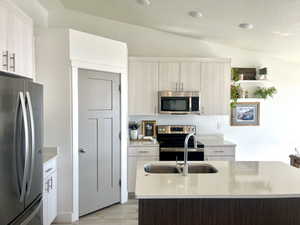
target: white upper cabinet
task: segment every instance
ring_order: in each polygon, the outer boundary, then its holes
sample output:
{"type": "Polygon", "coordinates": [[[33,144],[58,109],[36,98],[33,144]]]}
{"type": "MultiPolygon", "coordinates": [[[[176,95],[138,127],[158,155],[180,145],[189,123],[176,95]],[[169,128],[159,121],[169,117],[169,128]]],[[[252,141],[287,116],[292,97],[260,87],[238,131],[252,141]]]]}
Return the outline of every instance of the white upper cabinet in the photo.
{"type": "Polygon", "coordinates": [[[33,77],[34,66],[34,62],[33,58],[34,54],[33,41],[33,22],[31,18],[26,15],[12,3],[5,0],[0,0],[0,33],[1,31],[0,43],[1,57],[2,57],[0,70],[10,72],[16,73],[16,74],[31,78],[33,77]],[[8,52],[8,55],[5,53],[8,52]]]}
{"type": "Polygon", "coordinates": [[[0,44],[1,56],[1,60],[0,69],[6,69],[6,66],[2,64],[6,64],[6,63],[3,59],[4,55],[3,57],[4,52],[7,48],[7,35],[4,35],[7,33],[8,21],[8,8],[4,1],[0,1],[0,44]]]}
{"type": "Polygon", "coordinates": [[[229,115],[230,105],[230,63],[222,62],[202,62],[201,65],[201,108],[202,114],[207,115],[229,115]]]}
{"type": "Polygon", "coordinates": [[[159,65],[159,91],[164,91],[168,90],[175,91],[179,89],[180,81],[180,63],[174,62],[160,62],[159,65]]]}
{"type": "Polygon", "coordinates": [[[141,58],[143,59],[133,58],[129,64],[129,114],[152,115],[157,113],[158,97],[157,95],[158,91],[164,91],[168,90],[173,91],[200,91],[201,95],[201,115],[229,115],[230,107],[230,61],[225,59],[212,59],[190,58],[167,59],[155,58],[141,58]]]}
{"type": "Polygon", "coordinates": [[[129,70],[128,87],[129,93],[128,97],[129,105],[129,114],[134,115],[152,115],[157,112],[158,94],[158,63],[150,62],[129,62],[129,70]]]}
{"type": "Polygon", "coordinates": [[[180,66],[180,80],[181,86],[183,91],[201,91],[201,63],[199,62],[182,62],[180,66]]]}

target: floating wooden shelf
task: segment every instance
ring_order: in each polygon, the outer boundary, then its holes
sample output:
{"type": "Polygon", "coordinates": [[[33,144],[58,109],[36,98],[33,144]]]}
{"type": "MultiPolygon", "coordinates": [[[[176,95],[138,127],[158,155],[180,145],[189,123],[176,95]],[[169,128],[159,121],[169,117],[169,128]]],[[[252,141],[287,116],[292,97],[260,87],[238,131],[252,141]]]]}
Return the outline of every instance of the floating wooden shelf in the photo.
{"type": "Polygon", "coordinates": [[[268,84],[273,83],[269,80],[241,80],[234,82],[235,81],[231,81],[234,83],[239,84],[268,84]]]}

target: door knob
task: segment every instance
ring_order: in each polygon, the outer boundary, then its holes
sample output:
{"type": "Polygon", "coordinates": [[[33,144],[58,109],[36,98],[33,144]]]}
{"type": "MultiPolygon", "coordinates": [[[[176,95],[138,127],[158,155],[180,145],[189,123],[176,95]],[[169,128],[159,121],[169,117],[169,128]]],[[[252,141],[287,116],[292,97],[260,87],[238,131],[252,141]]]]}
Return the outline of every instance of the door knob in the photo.
{"type": "Polygon", "coordinates": [[[79,148],[79,152],[82,153],[86,153],[86,150],[82,149],[84,148],[79,148]]]}

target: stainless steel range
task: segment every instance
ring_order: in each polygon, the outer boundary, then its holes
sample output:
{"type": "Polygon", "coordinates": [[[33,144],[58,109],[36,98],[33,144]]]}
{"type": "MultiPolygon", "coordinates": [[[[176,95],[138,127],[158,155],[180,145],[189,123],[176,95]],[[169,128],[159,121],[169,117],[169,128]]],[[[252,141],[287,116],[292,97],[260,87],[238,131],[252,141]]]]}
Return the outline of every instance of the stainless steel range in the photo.
{"type": "MultiPolygon", "coordinates": [[[[189,125],[159,125],[157,128],[157,139],[160,145],[160,161],[177,161],[175,160],[182,161],[184,158],[184,142],[185,138],[189,133],[196,132],[196,127],[189,125]]],[[[204,144],[197,142],[197,149],[194,148],[194,137],[191,137],[188,143],[189,150],[188,155],[188,161],[204,161],[204,144]]]]}

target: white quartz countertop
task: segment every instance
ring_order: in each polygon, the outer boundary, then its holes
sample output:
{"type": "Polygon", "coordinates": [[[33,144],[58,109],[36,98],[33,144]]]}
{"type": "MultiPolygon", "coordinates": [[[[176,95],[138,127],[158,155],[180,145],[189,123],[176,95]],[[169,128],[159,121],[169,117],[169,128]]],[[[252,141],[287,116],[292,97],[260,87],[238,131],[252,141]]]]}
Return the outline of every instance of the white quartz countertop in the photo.
{"type": "Polygon", "coordinates": [[[221,146],[219,147],[228,146],[236,146],[236,144],[232,142],[225,140],[220,140],[204,139],[200,139],[202,138],[198,139],[198,141],[199,141],[203,144],[205,145],[203,146],[212,147],[217,147],[221,146]]]}
{"type": "MultiPolygon", "coordinates": [[[[295,168],[281,162],[240,162],[210,161],[208,162],[191,162],[198,164],[209,164],[215,167],[218,171],[217,173],[207,174],[188,174],[188,176],[183,176],[180,174],[152,174],[144,172],[144,165],[150,162],[140,162],[137,167],[136,190],[136,195],[137,199],[166,199],[189,198],[289,198],[300,197],[300,169],[295,168]]],[[[157,164],[169,164],[174,165],[174,162],[151,162],[157,164]]]]}
{"type": "Polygon", "coordinates": [[[226,140],[225,141],[223,136],[211,135],[201,136],[203,135],[197,135],[197,140],[203,144],[207,147],[215,147],[232,146],[236,146],[236,144],[230,141],[226,140]]]}
{"type": "Polygon", "coordinates": [[[43,163],[46,163],[47,162],[58,155],[58,148],[56,147],[44,147],[43,150],[43,163]]]}

